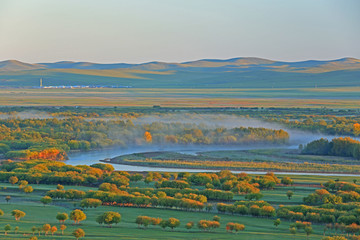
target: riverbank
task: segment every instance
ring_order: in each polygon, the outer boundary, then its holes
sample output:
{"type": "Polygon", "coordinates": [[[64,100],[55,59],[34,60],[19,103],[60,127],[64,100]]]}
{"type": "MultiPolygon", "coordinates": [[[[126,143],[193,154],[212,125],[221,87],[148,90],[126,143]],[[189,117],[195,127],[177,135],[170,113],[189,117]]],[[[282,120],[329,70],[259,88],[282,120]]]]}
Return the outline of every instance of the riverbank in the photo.
{"type": "Polygon", "coordinates": [[[139,164],[123,163],[117,163],[109,161],[104,160],[100,160],[101,162],[114,164],[117,170],[130,171],[146,172],[150,171],[163,172],[188,172],[192,173],[197,172],[217,172],[223,170],[229,170],[234,173],[260,174],[265,174],[268,172],[272,172],[276,174],[283,175],[308,175],[329,176],[349,176],[360,177],[360,172],[319,172],[291,171],[276,171],[260,169],[247,170],[218,168],[207,169],[205,168],[177,168],[165,166],[152,166],[152,167],[144,165],[139,164]]]}

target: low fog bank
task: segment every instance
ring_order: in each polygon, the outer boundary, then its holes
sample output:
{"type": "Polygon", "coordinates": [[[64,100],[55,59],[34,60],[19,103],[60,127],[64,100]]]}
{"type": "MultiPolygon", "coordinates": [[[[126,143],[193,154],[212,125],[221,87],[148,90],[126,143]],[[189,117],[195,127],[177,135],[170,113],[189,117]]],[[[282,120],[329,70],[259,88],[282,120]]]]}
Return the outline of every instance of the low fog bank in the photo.
{"type": "MultiPolygon", "coordinates": [[[[310,142],[322,138],[326,138],[330,140],[337,137],[346,137],[342,135],[337,135],[339,136],[324,134],[319,132],[315,133],[316,132],[305,131],[290,129],[286,127],[279,124],[275,123],[268,122],[253,118],[234,115],[220,114],[193,114],[185,113],[183,114],[176,114],[154,115],[147,115],[133,120],[133,124],[150,124],[155,122],[170,123],[177,122],[181,123],[194,124],[206,126],[206,128],[228,128],[228,129],[240,127],[266,128],[276,130],[282,129],[289,133],[290,138],[289,140],[289,144],[292,148],[297,147],[301,144],[305,145],[310,142]]],[[[360,140],[359,138],[352,138],[360,140]]]]}
{"type": "MultiPolygon", "coordinates": [[[[126,121],[130,120],[136,125],[143,125],[155,123],[177,123],[197,125],[201,128],[206,129],[224,128],[229,129],[241,127],[264,128],[276,130],[282,129],[289,133],[290,136],[288,145],[292,148],[297,147],[301,144],[305,145],[310,142],[322,138],[326,138],[330,140],[337,137],[346,137],[342,135],[341,136],[329,135],[318,132],[319,133],[291,129],[276,123],[272,123],[249,117],[241,116],[233,114],[206,114],[185,112],[183,113],[163,113],[145,114],[142,116],[135,118],[109,117],[96,117],[98,118],[89,117],[84,119],[88,121],[108,121],[119,120],[126,121]]],[[[51,118],[64,119],[69,118],[70,117],[60,116],[55,117],[45,111],[31,110],[18,112],[0,113],[0,119],[53,119],[51,118]]],[[[113,139],[121,139],[125,137],[122,130],[116,127],[109,133],[113,139]]],[[[174,145],[166,146],[156,146],[155,148],[174,148],[174,145]]],[[[179,146],[179,148],[194,148],[187,146],[179,146]]],[[[210,146],[203,146],[202,144],[201,149],[206,149],[210,146]]],[[[137,135],[142,136],[143,132],[139,132],[137,135]]],[[[254,145],[256,148],[265,146],[254,145]]],[[[251,147],[251,145],[246,145],[245,148],[251,147]]],[[[360,138],[351,137],[355,139],[360,140],[360,138]]],[[[267,147],[275,147],[273,144],[267,147]]],[[[237,146],[239,150],[243,146],[237,146]]],[[[223,149],[227,146],[220,146],[223,149]]]]}
{"type": "Polygon", "coordinates": [[[257,119],[234,115],[220,114],[203,114],[187,113],[182,114],[176,114],[154,115],[146,115],[132,120],[134,124],[150,124],[154,122],[170,123],[174,123],[193,124],[206,126],[208,128],[227,128],[229,129],[239,127],[251,127],[256,128],[260,127],[278,130],[283,129],[280,125],[263,121],[257,119]]]}
{"type": "MultiPolygon", "coordinates": [[[[46,112],[34,110],[32,110],[30,111],[13,112],[7,113],[0,113],[0,119],[23,119],[21,120],[28,119],[50,119],[55,118],[46,112]]],[[[62,118],[57,118],[60,119],[62,118]]]]}

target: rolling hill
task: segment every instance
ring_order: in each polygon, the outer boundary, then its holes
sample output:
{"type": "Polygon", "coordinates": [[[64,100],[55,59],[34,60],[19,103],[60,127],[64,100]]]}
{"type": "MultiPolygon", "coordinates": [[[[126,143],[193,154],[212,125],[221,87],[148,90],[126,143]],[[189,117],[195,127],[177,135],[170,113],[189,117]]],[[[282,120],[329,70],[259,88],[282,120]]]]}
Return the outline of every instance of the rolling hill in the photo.
{"type": "Polygon", "coordinates": [[[326,87],[347,87],[360,86],[360,59],[346,58],[328,61],[318,61],[286,62],[257,58],[234,58],[225,60],[215,59],[205,59],[196,61],[179,63],[153,62],[138,64],[128,64],[124,63],[104,64],[85,62],[75,62],[65,61],[53,63],[42,63],[32,64],[11,60],[0,62],[0,87],[34,87],[39,86],[39,79],[43,78],[43,86],[79,85],[131,86],[137,88],[273,88],[293,88],[326,87]]]}

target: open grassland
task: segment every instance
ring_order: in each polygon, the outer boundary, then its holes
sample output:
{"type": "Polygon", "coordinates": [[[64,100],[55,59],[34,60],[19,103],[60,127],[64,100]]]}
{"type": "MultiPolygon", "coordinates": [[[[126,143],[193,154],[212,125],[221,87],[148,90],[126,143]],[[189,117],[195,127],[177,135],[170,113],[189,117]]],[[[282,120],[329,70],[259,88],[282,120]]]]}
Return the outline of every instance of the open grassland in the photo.
{"type": "MultiPolygon", "coordinates": [[[[88,218],[79,225],[81,226],[73,225],[69,219],[66,225],[65,233],[62,237],[60,230],[53,235],[44,236],[43,232],[38,239],[75,239],[70,233],[78,227],[83,228],[86,233],[85,239],[196,239],[246,239],[253,240],[262,239],[266,240],[287,239],[306,239],[305,232],[299,232],[293,237],[289,232],[290,221],[283,220],[278,229],[274,228],[272,218],[258,218],[247,216],[237,216],[226,214],[221,214],[217,212],[190,212],[166,209],[148,208],[133,208],[106,206],[102,206],[95,209],[88,209],[84,211],[88,218]],[[179,227],[173,230],[163,230],[159,227],[150,226],[146,229],[139,228],[135,222],[136,217],[140,215],[164,218],[175,217],[179,219],[181,223],[179,227]],[[196,226],[190,230],[185,229],[185,224],[190,221],[197,222],[202,219],[207,219],[211,220],[214,215],[221,216],[221,228],[208,232],[199,231],[196,226]],[[113,211],[121,213],[122,217],[121,223],[110,228],[104,227],[95,222],[95,218],[106,211],[113,211]],[[226,222],[236,222],[245,224],[246,230],[237,234],[227,233],[225,229],[226,222]]],[[[28,239],[32,234],[31,229],[34,225],[39,227],[47,223],[55,225],[59,230],[60,225],[55,217],[58,212],[69,212],[74,209],[74,205],[78,201],[66,200],[56,200],[51,204],[44,207],[40,202],[40,198],[45,195],[47,190],[56,189],[56,185],[33,185],[34,189],[33,193],[27,194],[20,192],[17,186],[13,186],[9,184],[4,183],[0,184],[2,189],[0,193],[0,208],[6,213],[0,219],[0,239],[28,239]],[[14,209],[18,209],[25,212],[26,216],[19,221],[15,221],[10,212],[14,209]],[[17,226],[19,226],[19,231],[16,235],[12,229],[6,237],[2,228],[7,224],[11,224],[13,230],[17,226]],[[7,204],[4,197],[9,195],[13,198],[7,204]]],[[[300,203],[302,198],[310,193],[315,189],[311,188],[290,187],[295,192],[293,199],[288,200],[285,194],[289,187],[279,187],[272,191],[263,191],[264,199],[274,205],[281,204],[296,204],[300,203]]],[[[321,239],[323,226],[314,224],[313,226],[314,232],[308,239],[321,239]]],[[[66,186],[66,189],[90,190],[95,188],[72,186],[66,186]]],[[[243,196],[238,196],[233,200],[243,199],[243,196]]]]}
{"type": "Polygon", "coordinates": [[[0,89],[0,105],[5,106],[125,106],[142,106],[146,107],[155,105],[159,105],[163,107],[305,107],[354,108],[358,108],[360,104],[360,88],[303,88],[297,89],[283,88],[225,89],[183,89],[129,88],[113,89],[109,88],[99,89],[0,89]]]}

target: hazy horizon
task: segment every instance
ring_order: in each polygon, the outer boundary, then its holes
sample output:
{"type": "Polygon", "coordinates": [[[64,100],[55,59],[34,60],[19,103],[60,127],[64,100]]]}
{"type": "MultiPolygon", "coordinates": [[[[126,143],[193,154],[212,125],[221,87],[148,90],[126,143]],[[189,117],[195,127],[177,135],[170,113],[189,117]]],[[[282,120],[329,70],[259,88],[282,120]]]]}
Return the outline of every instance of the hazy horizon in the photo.
{"type": "Polygon", "coordinates": [[[294,1],[275,0],[270,2],[265,0],[252,1],[225,0],[172,1],[160,0],[148,1],[144,0],[124,1],[110,0],[106,1],[82,0],[77,1],[63,0],[48,1],[44,0],[2,0],[0,4],[0,41],[1,61],[12,59],[29,63],[68,61],[106,63],[140,63],[156,61],[165,62],[184,62],[202,59],[225,59],[249,56],[281,61],[331,60],[347,57],[360,58],[360,50],[358,43],[360,32],[358,25],[360,21],[360,1],[354,0],[345,1],[325,0],[314,1],[310,0],[294,1]]]}
{"type": "Polygon", "coordinates": [[[47,61],[33,62],[27,62],[16,59],[12,59],[0,60],[0,62],[12,61],[16,61],[24,63],[34,64],[55,63],[67,62],[82,63],[106,64],[134,64],[134,65],[138,64],[142,64],[154,62],[160,62],[172,64],[181,64],[189,62],[203,61],[210,60],[219,60],[223,61],[235,59],[257,58],[259,59],[270,60],[278,62],[285,62],[294,63],[298,62],[315,61],[333,61],[350,58],[356,59],[360,59],[360,58],[350,57],[352,56],[346,56],[348,57],[344,57],[333,59],[314,59],[296,60],[290,61],[274,59],[258,57],[243,57],[221,58],[207,58],[188,60],[179,62],[171,61],[150,61],[134,63],[126,62],[105,62],[85,61],[87,60],[79,61],[63,60],[57,61],[53,61],[45,62],[47,61]]]}

